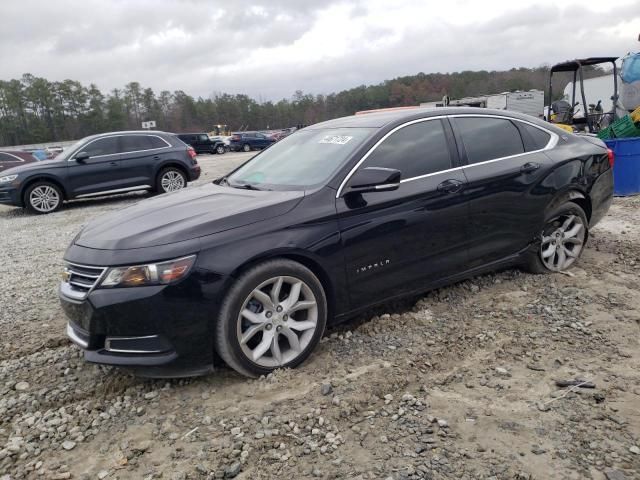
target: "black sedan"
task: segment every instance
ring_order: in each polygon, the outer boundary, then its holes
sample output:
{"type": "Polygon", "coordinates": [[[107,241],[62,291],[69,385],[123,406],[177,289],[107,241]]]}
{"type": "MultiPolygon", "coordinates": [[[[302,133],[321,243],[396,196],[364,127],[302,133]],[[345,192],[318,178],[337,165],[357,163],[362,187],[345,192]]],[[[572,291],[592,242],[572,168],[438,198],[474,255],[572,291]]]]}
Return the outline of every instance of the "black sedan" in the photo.
{"type": "Polygon", "coordinates": [[[378,303],[441,286],[488,271],[509,266],[523,266],[534,272],[558,272],[571,267],[582,253],[590,230],[606,213],[613,197],[612,154],[599,139],[573,135],[529,116],[481,109],[441,109],[368,114],[343,118],[311,126],[280,141],[215,183],[144,201],[91,222],[77,236],[65,254],[66,268],[59,295],[69,319],[68,334],[90,362],[135,367],[140,374],[174,376],[210,372],[217,354],[233,369],[253,377],[279,368],[297,366],[309,356],[318,343],[328,322],[339,322],[378,303]]]}

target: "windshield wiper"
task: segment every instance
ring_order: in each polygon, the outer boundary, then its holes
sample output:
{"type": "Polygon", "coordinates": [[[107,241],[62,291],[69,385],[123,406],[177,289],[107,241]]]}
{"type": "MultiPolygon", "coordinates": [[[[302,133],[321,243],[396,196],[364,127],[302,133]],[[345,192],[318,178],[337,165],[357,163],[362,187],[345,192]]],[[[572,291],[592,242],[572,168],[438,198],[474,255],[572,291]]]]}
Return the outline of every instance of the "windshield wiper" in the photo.
{"type": "Polygon", "coordinates": [[[231,184],[227,182],[231,187],[240,189],[253,190],[259,191],[263,189],[259,188],[252,184],[247,183],[241,184],[237,184],[231,185],[231,184]]]}

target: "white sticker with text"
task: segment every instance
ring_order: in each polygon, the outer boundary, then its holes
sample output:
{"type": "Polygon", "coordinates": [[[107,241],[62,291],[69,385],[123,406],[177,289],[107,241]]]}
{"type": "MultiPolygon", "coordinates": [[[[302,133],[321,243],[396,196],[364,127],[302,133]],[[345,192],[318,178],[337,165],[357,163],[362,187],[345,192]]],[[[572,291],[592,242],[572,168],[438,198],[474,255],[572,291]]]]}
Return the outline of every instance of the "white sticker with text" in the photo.
{"type": "Polygon", "coordinates": [[[349,141],[354,137],[350,136],[327,135],[320,140],[319,143],[324,144],[330,144],[343,145],[349,142],[349,141]]]}

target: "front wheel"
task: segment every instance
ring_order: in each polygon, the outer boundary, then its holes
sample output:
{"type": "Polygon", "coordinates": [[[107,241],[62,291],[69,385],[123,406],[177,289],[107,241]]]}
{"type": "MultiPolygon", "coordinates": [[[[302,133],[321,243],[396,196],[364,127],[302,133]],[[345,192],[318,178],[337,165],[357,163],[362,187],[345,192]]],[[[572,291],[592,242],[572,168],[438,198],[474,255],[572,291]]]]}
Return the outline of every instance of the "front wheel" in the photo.
{"type": "Polygon", "coordinates": [[[159,193],[168,193],[176,191],[186,187],[187,181],[185,174],[180,170],[174,167],[169,167],[162,170],[158,176],[157,184],[156,188],[159,193]]]}
{"type": "Polygon", "coordinates": [[[303,362],[318,344],[325,328],[327,317],[327,308],[325,292],[318,278],[306,267],[290,260],[278,259],[265,262],[252,268],[239,277],[224,299],[216,327],[215,347],[217,352],[229,366],[241,374],[252,377],[266,374],[278,368],[294,368],[303,362]]]}
{"type": "Polygon", "coordinates": [[[573,265],[581,255],[588,237],[588,221],[585,213],[581,207],[572,202],[568,202],[558,208],[549,215],[538,241],[529,253],[529,258],[527,264],[528,269],[534,273],[544,273],[565,271],[573,265]]]}
{"type": "Polygon", "coordinates": [[[250,152],[251,150],[251,146],[248,144],[244,144],[243,147],[243,151],[246,152],[250,152]]]}
{"type": "Polygon", "coordinates": [[[59,209],[63,202],[63,195],[59,187],[53,183],[45,182],[37,182],[29,187],[25,193],[24,199],[25,201],[25,205],[32,211],[39,214],[44,214],[51,213],[59,209]]]}

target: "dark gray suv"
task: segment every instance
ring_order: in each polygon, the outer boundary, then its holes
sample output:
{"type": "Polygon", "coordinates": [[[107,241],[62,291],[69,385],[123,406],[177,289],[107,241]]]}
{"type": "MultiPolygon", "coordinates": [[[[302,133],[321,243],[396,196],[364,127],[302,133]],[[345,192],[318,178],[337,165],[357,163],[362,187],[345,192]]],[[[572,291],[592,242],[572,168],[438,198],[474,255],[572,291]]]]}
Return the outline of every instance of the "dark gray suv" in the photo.
{"type": "Polygon", "coordinates": [[[163,193],[179,190],[200,176],[200,167],[197,163],[195,150],[172,134],[154,131],[127,131],[100,134],[87,137],[77,142],[52,160],[28,164],[3,171],[0,175],[0,203],[28,208],[37,213],[50,213],[60,208],[64,200],[140,190],[149,190],[163,193]]]}

